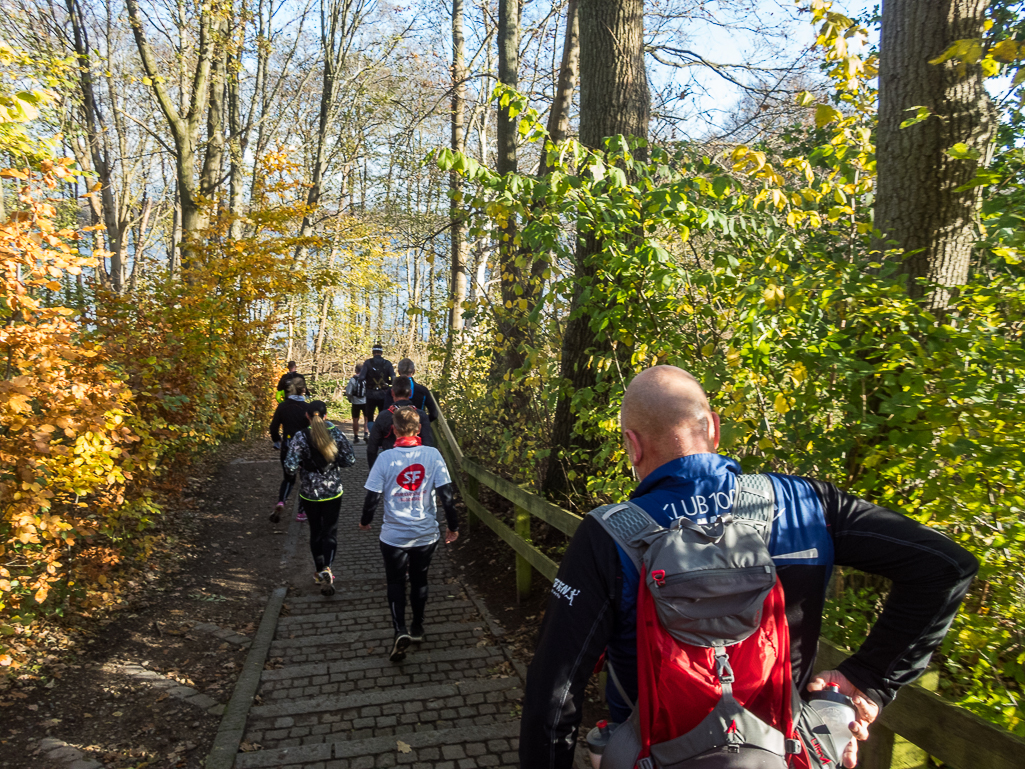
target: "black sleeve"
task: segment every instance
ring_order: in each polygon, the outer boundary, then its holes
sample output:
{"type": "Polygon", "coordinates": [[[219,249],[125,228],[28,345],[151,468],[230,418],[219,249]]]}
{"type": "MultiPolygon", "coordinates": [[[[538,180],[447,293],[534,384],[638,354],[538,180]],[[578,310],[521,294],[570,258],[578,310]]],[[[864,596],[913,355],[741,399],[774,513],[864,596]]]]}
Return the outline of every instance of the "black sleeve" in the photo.
{"type": "Polygon", "coordinates": [[[380,451],[381,444],[385,431],[383,428],[383,414],[379,414],[377,418],[373,423],[373,427],[370,432],[367,442],[366,454],[369,468],[372,468],[380,451]]]}
{"type": "Polygon", "coordinates": [[[430,421],[426,412],[419,408],[421,423],[421,429],[419,435],[421,439],[422,445],[426,446],[437,447],[430,421]]]}
{"type": "Polygon", "coordinates": [[[942,641],[978,569],[977,558],[938,531],[900,514],[845,493],[830,484],[809,480],[821,499],[834,544],[836,564],[883,576],[893,583],[880,615],[863,645],[838,668],[854,685],[879,704],[886,705],[894,698],[899,687],[916,679],[925,669],[932,654],[942,641]]]}
{"type": "Polygon", "coordinates": [[[361,521],[361,525],[368,526],[372,522],[377,505],[382,497],[382,493],[368,490],[365,497],[361,521]]]}
{"type": "Polygon", "coordinates": [[[455,489],[454,484],[450,482],[435,489],[445,511],[447,527],[451,531],[459,531],[459,520],[457,511],[454,502],[454,495],[455,489]]]}
{"type": "Polygon", "coordinates": [[[360,372],[356,377],[358,381],[366,382],[366,380],[369,369],[368,365],[369,359],[364,362],[360,372]]]}
{"type": "Polygon", "coordinates": [[[275,410],[269,430],[272,438],[274,442],[280,442],[281,438],[280,429],[282,425],[283,405],[285,404],[281,403],[275,410]]]}
{"type": "Polygon", "coordinates": [[[288,374],[284,374],[279,380],[278,384],[276,388],[279,391],[284,391],[287,383],[288,374]]]}
{"type": "Polygon", "coordinates": [[[571,769],[578,730],[581,721],[584,691],[596,663],[614,632],[621,578],[621,568],[617,551],[612,539],[593,518],[587,516],[574,536],[562,560],[547,606],[536,651],[528,671],[522,712],[519,754],[521,767],[533,769],[571,769]]]}
{"type": "Polygon", "coordinates": [[[393,365],[390,361],[386,361],[385,372],[386,379],[386,383],[389,387],[393,384],[395,377],[395,373],[393,365]]]}

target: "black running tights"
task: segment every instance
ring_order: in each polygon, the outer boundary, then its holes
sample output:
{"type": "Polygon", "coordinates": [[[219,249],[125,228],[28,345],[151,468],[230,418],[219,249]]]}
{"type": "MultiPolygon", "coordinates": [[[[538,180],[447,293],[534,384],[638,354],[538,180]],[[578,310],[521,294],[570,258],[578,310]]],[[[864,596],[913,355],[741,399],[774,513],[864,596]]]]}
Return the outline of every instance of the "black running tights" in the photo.
{"type": "Polygon", "coordinates": [[[289,475],[284,468],[284,463],[287,455],[288,439],[283,437],[281,443],[280,458],[282,466],[283,475],[283,479],[279,489],[279,503],[286,503],[290,492],[296,481],[296,474],[289,475]]]}
{"type": "Polygon", "coordinates": [[[337,527],[342,497],[321,501],[314,501],[300,498],[300,504],[308,519],[310,531],[310,547],[314,562],[316,571],[319,572],[331,566],[335,556],[337,545],[337,527]]]}
{"type": "Polygon", "coordinates": [[[410,583],[410,601],[412,608],[414,626],[423,624],[428,592],[428,571],[431,560],[437,545],[437,541],[428,545],[403,548],[393,546],[381,541],[380,546],[384,560],[387,583],[387,593],[394,626],[396,632],[406,632],[405,618],[406,600],[405,587],[407,569],[410,583]]]}

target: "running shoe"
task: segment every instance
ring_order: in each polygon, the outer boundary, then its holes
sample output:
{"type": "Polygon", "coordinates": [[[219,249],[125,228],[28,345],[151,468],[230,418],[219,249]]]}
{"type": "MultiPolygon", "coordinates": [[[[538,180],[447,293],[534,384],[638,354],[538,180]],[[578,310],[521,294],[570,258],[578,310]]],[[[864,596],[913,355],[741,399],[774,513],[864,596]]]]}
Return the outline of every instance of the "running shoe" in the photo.
{"type": "Polygon", "coordinates": [[[296,517],[296,521],[301,522],[307,522],[307,515],[301,508],[297,513],[296,517]]]}
{"type": "Polygon", "coordinates": [[[389,659],[393,662],[400,662],[406,657],[406,650],[409,646],[412,640],[407,631],[401,631],[396,633],[391,653],[389,655],[389,659]]]}
{"type": "Polygon", "coordinates": [[[316,575],[315,582],[321,586],[320,591],[322,595],[329,597],[335,594],[335,589],[333,585],[334,577],[330,568],[325,568],[316,575]]]}
{"type": "Polygon", "coordinates": [[[353,443],[355,445],[360,443],[360,440],[358,435],[354,435],[353,443]]]}
{"type": "Polygon", "coordinates": [[[363,441],[367,443],[368,439],[369,436],[367,432],[364,432],[363,437],[363,441]]]}
{"type": "Polygon", "coordinates": [[[413,623],[410,629],[409,634],[412,643],[422,643],[425,639],[425,633],[422,624],[417,623],[413,623]]]}
{"type": "Polygon", "coordinates": [[[281,517],[281,514],[284,508],[284,502],[278,502],[275,506],[274,510],[269,518],[270,522],[275,523],[275,524],[279,522],[281,517]]]}

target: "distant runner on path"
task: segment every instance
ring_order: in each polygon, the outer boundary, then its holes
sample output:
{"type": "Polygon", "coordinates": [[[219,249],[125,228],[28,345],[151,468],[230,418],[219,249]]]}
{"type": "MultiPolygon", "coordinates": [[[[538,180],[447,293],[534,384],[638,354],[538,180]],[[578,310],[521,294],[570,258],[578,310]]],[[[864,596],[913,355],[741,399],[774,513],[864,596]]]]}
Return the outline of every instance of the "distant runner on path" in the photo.
{"type": "Polygon", "coordinates": [[[297,365],[295,361],[289,361],[287,364],[287,371],[279,380],[277,386],[275,396],[278,403],[283,402],[286,397],[288,384],[294,379],[303,377],[297,371],[297,365]]]}
{"type": "MultiPolygon", "coordinates": [[[[270,432],[275,448],[279,449],[284,476],[280,487],[278,500],[270,517],[272,523],[278,523],[296,478],[294,473],[283,468],[287,454],[289,442],[294,435],[307,426],[305,396],[306,392],[305,379],[299,374],[288,382],[288,396],[276,409],[270,427],[270,432]]],[[[300,507],[296,520],[305,521],[305,514],[300,507]]]]}
{"type": "Polygon", "coordinates": [[[327,406],[323,401],[314,401],[307,404],[305,410],[308,426],[297,432],[290,442],[283,468],[294,475],[301,468],[303,472],[299,492],[301,505],[310,523],[310,546],[316,572],[314,580],[320,587],[321,595],[330,596],[335,593],[334,576],[331,570],[337,547],[337,526],[343,491],[341,469],[356,464],[353,449],[339,428],[326,420],[327,406]]]}
{"type": "Polygon", "coordinates": [[[384,404],[385,396],[395,377],[395,373],[392,363],[383,357],[383,346],[378,342],[372,348],[372,357],[367,359],[363,364],[362,369],[357,379],[366,383],[366,417],[368,424],[368,430],[372,429],[376,411],[381,411],[385,408],[384,404]]]}
{"type": "Polygon", "coordinates": [[[365,443],[368,437],[370,417],[367,410],[366,401],[366,382],[358,378],[363,368],[363,364],[355,364],[354,373],[345,387],[344,394],[351,404],[351,413],[353,433],[353,444],[359,444],[359,423],[360,415],[364,415],[364,425],[363,438],[365,443]]]}
{"type": "MultiPolygon", "coordinates": [[[[415,382],[413,378],[415,373],[415,362],[409,358],[402,358],[397,365],[398,377],[409,377],[411,389],[409,400],[414,406],[428,414],[430,422],[434,422],[439,417],[435,398],[429,389],[423,385],[415,382]]],[[[392,391],[388,391],[384,398],[384,409],[389,408],[395,401],[392,391]]]]}
{"type": "Polygon", "coordinates": [[[436,491],[445,510],[448,529],[445,535],[446,544],[457,541],[459,523],[454,504],[454,488],[446,465],[438,449],[421,445],[417,432],[420,428],[420,413],[414,406],[404,406],[393,411],[394,428],[396,436],[395,447],[380,454],[365,484],[367,491],[359,529],[368,532],[379,501],[384,497],[384,511],[380,542],[386,572],[387,592],[395,633],[390,659],[395,662],[403,660],[410,643],[421,643],[425,638],[423,625],[428,594],[428,568],[440,537],[435,496],[436,491]],[[412,626],[407,630],[405,615],[407,570],[410,586],[410,602],[412,606],[412,626]]]}

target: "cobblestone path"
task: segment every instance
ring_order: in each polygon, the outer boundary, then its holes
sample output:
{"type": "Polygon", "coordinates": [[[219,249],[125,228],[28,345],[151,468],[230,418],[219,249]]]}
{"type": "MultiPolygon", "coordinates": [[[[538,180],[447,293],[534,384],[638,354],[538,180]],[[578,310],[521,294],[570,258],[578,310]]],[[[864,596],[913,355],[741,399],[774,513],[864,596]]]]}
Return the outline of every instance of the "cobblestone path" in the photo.
{"type": "Polygon", "coordinates": [[[399,766],[439,769],[466,769],[472,767],[515,767],[522,679],[495,635],[502,631],[482,613],[483,607],[460,581],[444,544],[439,544],[431,568],[424,644],[411,646],[403,663],[388,660],[393,633],[387,607],[383,565],[379,548],[380,508],[371,534],[357,531],[366,474],[365,444],[356,447],[358,464],[347,472],[339,532],[339,550],[334,565],[337,593],[331,598],[322,597],[314,584],[307,525],[291,521],[281,564],[288,590],[259,681],[258,695],[247,716],[241,752],[235,757],[235,769],[266,767],[303,767],[307,769],[366,769],[399,766]]]}

